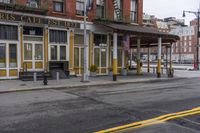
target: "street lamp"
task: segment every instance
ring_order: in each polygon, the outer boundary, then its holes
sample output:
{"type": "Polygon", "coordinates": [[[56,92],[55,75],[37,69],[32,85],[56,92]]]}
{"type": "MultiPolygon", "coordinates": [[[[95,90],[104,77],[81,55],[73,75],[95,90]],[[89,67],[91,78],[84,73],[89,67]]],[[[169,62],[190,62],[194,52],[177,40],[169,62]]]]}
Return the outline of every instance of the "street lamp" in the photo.
{"type": "Polygon", "coordinates": [[[196,70],[199,70],[199,40],[200,36],[199,25],[200,13],[199,9],[197,12],[191,11],[183,11],[183,17],[187,16],[184,14],[186,13],[190,13],[194,14],[197,18],[197,38],[196,51],[196,70]]]}

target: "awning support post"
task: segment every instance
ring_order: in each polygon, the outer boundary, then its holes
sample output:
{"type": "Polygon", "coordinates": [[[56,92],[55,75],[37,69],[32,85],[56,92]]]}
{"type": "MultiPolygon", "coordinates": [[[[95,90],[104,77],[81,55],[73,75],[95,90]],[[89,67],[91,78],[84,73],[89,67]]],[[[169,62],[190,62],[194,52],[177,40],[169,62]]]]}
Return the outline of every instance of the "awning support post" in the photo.
{"type": "Polygon", "coordinates": [[[168,58],[170,58],[169,71],[169,77],[173,77],[174,71],[173,73],[172,62],[172,43],[169,49],[170,57],[168,58]]]}
{"type": "Polygon", "coordinates": [[[158,51],[157,55],[158,53],[157,57],[158,55],[157,60],[157,77],[160,78],[161,76],[161,51],[162,43],[162,39],[160,36],[158,39],[158,51]]]}
{"type": "Polygon", "coordinates": [[[117,33],[114,33],[113,36],[113,81],[117,81],[117,33]]]}
{"type": "Polygon", "coordinates": [[[149,74],[150,70],[150,47],[148,47],[148,67],[147,71],[149,74]]]}
{"type": "Polygon", "coordinates": [[[165,65],[166,69],[167,74],[168,72],[168,60],[169,48],[170,47],[166,46],[166,63],[165,61],[166,67],[165,65]]]}
{"type": "Polygon", "coordinates": [[[140,54],[140,46],[141,40],[139,39],[137,39],[137,74],[139,75],[141,72],[141,67],[140,54]]]}

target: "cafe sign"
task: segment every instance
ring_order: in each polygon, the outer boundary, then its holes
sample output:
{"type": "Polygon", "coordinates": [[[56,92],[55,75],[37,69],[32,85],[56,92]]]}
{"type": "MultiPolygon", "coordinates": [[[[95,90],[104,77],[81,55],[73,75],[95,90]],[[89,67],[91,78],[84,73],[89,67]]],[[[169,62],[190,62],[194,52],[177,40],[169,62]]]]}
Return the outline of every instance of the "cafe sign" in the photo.
{"type": "Polygon", "coordinates": [[[43,18],[39,17],[30,16],[20,15],[5,13],[0,12],[0,20],[4,21],[17,22],[27,23],[34,24],[46,24],[50,26],[60,27],[71,28],[80,28],[80,24],[78,23],[66,21],[62,21],[54,19],[43,18]]]}

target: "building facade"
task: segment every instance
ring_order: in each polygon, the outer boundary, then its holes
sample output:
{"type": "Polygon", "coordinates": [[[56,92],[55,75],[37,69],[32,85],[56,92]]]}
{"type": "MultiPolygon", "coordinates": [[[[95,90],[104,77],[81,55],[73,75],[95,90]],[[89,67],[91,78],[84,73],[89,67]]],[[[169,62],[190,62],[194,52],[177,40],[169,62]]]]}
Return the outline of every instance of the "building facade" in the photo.
{"type": "MultiPolygon", "coordinates": [[[[28,71],[33,72],[38,71],[52,71],[55,69],[63,69],[65,73],[72,74],[74,73],[78,75],[82,74],[83,66],[83,26],[84,4],[84,0],[8,0],[0,1],[0,44],[0,79],[19,78],[20,74],[28,71]]],[[[110,34],[112,31],[100,26],[93,24],[94,21],[103,18],[110,21],[118,21],[140,25],[142,21],[142,0],[116,0],[119,7],[120,13],[115,11],[115,6],[112,1],[96,0],[88,0],[87,5],[87,42],[89,45],[89,49],[88,53],[89,61],[88,65],[95,64],[98,68],[98,74],[107,74],[112,62],[111,58],[112,46],[108,45],[111,41],[112,36],[110,34]]],[[[122,37],[119,37],[119,45],[121,45],[118,49],[118,67],[121,68],[125,66],[124,59],[125,55],[122,46],[122,37]]]]}
{"type": "Polygon", "coordinates": [[[196,52],[194,40],[195,32],[195,27],[193,26],[189,26],[187,27],[181,27],[174,29],[171,30],[170,33],[178,35],[180,37],[180,41],[177,41],[173,46],[172,52],[173,54],[173,60],[179,63],[194,63],[195,56],[196,52]]]}
{"type": "MultiPolygon", "coordinates": [[[[143,0],[87,0],[86,7],[87,12],[86,41],[87,47],[82,44],[84,44],[84,22],[84,0],[4,0],[0,2],[0,63],[0,79],[7,79],[27,77],[36,72],[38,73],[49,72],[54,76],[57,71],[61,72],[66,76],[74,74],[79,75],[83,74],[84,54],[84,48],[86,47],[88,60],[87,64],[88,68],[92,65],[96,65],[98,69],[97,72],[100,75],[107,75],[111,67],[113,70],[114,80],[117,74],[123,69],[127,67],[127,62],[130,48],[137,46],[137,54],[140,55],[140,47],[152,44],[158,43],[160,45],[151,45],[160,49],[162,42],[167,42],[170,44],[178,39],[177,36],[160,33],[154,29],[144,28],[142,26],[143,0]]],[[[137,63],[140,64],[140,56],[138,56],[137,63]]],[[[159,70],[157,74],[161,74],[159,70]]],[[[158,51],[158,58],[160,55],[158,51]]]]}

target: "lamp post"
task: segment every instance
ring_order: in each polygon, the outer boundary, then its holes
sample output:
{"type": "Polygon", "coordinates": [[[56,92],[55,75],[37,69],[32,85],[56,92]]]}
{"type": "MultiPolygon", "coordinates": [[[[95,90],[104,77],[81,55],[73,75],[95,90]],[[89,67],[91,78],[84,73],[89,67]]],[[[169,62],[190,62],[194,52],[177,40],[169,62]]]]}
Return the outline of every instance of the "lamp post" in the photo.
{"type": "Polygon", "coordinates": [[[80,81],[84,82],[88,82],[89,81],[88,74],[88,49],[87,41],[87,37],[86,33],[87,35],[86,28],[86,16],[87,18],[86,6],[87,0],[84,0],[84,68],[82,76],[82,80],[80,81]]]}
{"type": "Polygon", "coordinates": [[[197,18],[197,37],[196,52],[196,70],[199,70],[199,45],[200,33],[199,28],[200,30],[199,26],[200,12],[200,10],[196,11],[198,12],[190,11],[183,11],[183,17],[185,17],[185,13],[190,13],[194,14],[197,18]]]}

